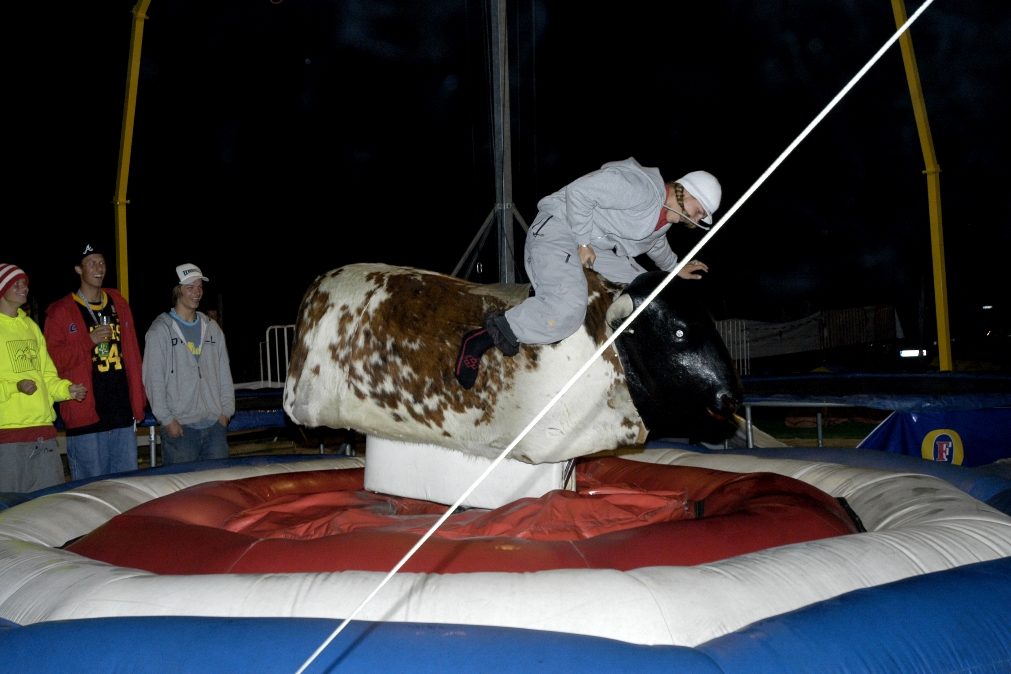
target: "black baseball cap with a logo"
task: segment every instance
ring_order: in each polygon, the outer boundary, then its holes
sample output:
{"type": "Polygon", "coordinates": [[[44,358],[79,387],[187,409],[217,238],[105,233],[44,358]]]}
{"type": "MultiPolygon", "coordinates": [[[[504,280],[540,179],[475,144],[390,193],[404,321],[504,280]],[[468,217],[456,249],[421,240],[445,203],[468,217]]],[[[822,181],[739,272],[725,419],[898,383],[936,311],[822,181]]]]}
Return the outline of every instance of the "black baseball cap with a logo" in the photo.
{"type": "Polygon", "coordinates": [[[87,256],[94,254],[100,254],[105,255],[105,247],[94,240],[88,240],[78,244],[74,252],[73,263],[77,267],[87,256]]]}

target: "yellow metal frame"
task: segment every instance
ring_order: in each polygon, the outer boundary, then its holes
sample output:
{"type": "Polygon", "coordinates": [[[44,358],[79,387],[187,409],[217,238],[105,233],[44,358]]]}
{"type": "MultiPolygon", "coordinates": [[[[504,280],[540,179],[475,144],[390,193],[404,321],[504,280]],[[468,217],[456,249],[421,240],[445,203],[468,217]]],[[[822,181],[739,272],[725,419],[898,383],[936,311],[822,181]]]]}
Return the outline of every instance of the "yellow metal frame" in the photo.
{"type": "MultiPolygon", "coordinates": [[[[906,30],[899,39],[925,163],[925,173],[927,177],[934,285],[940,370],[949,372],[952,368],[943,241],[940,200],[940,169],[937,163],[910,33],[906,30]]],[[[134,18],[132,30],[118,169],[114,202],[115,207],[118,286],[124,297],[129,297],[129,274],[127,248],[127,228],[126,207],[129,202],[126,196],[131,155],[144,23],[151,0],[138,0],[132,11],[134,18]]],[[[897,27],[901,27],[907,19],[904,0],[891,0],[897,27]]]]}
{"type": "Polygon", "coordinates": [[[114,200],[116,229],[116,258],[118,274],[118,288],[125,298],[129,298],[129,280],[126,207],[129,202],[127,198],[127,190],[133,135],[144,23],[147,19],[147,8],[152,0],[139,0],[132,10],[134,17],[132,28],[125,100],[116,185],[114,200]]]}
{"type": "MultiPolygon", "coordinates": [[[[940,198],[940,168],[937,162],[910,32],[908,30],[900,36],[899,40],[924,160],[927,182],[937,331],[938,354],[941,371],[952,371],[951,343],[949,329],[945,263],[940,198]]],[[[897,27],[901,27],[907,20],[904,0],[891,0],[897,27]]]]}

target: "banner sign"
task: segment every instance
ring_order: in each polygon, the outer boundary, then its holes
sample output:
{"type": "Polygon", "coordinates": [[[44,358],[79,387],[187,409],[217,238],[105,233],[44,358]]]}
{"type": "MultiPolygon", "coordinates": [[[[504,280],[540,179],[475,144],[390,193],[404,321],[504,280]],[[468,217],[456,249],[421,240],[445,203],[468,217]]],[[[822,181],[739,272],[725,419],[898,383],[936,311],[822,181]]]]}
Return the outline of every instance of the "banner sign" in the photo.
{"type": "Polygon", "coordinates": [[[990,409],[925,412],[895,411],[859,443],[858,447],[916,456],[928,461],[967,466],[980,466],[1011,457],[1011,408],[990,408],[990,409]]]}

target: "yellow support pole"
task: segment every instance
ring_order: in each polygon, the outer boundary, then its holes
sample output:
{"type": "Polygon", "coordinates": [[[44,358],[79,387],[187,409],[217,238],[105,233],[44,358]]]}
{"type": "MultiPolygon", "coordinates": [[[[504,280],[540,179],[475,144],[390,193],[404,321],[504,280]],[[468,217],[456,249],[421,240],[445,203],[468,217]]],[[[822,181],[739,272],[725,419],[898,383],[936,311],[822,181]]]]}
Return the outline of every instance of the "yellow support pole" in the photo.
{"type": "Polygon", "coordinates": [[[116,228],[116,258],[118,274],[118,288],[125,297],[129,299],[129,277],[127,239],[126,206],[129,202],[126,196],[129,172],[141,56],[141,51],[144,23],[147,18],[146,12],[151,0],[138,0],[132,11],[134,18],[132,28],[121,138],[116,185],[114,200],[116,228]]]}
{"type": "MultiPolygon", "coordinates": [[[[924,160],[927,182],[932,256],[939,364],[941,372],[953,370],[949,325],[942,222],[940,200],[940,169],[936,160],[929,123],[910,32],[906,31],[900,36],[899,40],[924,160]]],[[[893,11],[897,27],[901,27],[907,20],[904,0],[892,0],[893,11]]]]}

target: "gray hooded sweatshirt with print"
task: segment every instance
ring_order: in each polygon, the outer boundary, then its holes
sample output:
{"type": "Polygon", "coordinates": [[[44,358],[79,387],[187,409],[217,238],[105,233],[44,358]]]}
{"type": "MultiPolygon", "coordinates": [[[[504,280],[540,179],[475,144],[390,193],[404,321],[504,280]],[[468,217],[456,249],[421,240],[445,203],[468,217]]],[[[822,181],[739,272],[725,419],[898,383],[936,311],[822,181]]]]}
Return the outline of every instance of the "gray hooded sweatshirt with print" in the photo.
{"type": "Polygon", "coordinates": [[[191,352],[175,319],[168,313],[160,314],[153,322],[146,334],[143,358],[143,381],[152,412],[162,426],[174,420],[183,425],[206,425],[222,416],[231,417],[235,414],[235,392],[224,334],[220,327],[201,312],[196,313],[200,323],[201,342],[199,359],[191,352]]]}

